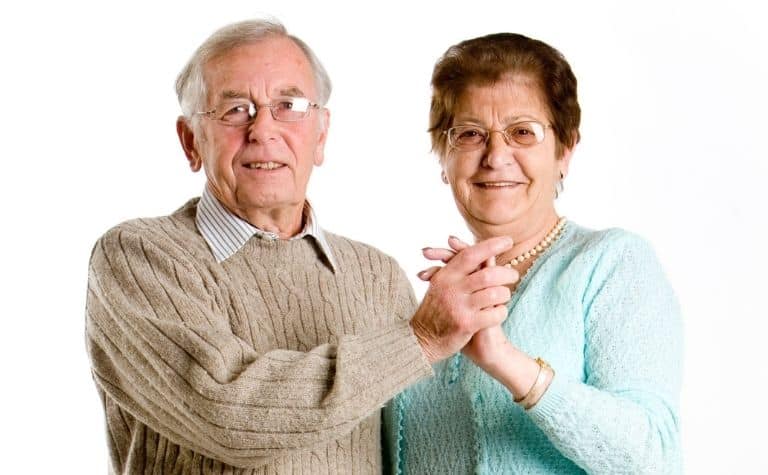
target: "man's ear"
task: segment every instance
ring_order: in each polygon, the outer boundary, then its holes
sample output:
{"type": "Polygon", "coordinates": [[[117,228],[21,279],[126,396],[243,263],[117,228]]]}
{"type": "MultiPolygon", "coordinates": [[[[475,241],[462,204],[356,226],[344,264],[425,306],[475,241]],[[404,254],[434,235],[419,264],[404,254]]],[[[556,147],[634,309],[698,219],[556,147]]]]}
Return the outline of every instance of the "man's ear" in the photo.
{"type": "Polygon", "coordinates": [[[195,138],[193,129],[187,118],[183,116],[179,116],[176,123],[177,134],[179,138],[180,142],[188,161],[190,169],[194,172],[198,172],[202,167],[202,159],[196,148],[195,138]]]}
{"type": "Polygon", "coordinates": [[[313,162],[315,166],[320,166],[324,160],[324,147],[326,142],[330,121],[330,112],[326,107],[318,110],[321,115],[319,119],[320,123],[319,124],[320,129],[313,162]]]}

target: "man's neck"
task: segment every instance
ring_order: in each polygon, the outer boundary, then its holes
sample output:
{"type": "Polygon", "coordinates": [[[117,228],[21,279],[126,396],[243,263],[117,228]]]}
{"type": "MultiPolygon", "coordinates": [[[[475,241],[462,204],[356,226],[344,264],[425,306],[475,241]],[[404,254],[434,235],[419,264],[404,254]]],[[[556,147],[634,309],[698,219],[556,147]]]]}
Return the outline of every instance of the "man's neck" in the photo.
{"type": "Polygon", "coordinates": [[[285,207],[262,209],[239,209],[230,211],[253,226],[263,231],[275,234],[281,239],[288,239],[298,234],[303,230],[304,224],[304,203],[285,207]]]}

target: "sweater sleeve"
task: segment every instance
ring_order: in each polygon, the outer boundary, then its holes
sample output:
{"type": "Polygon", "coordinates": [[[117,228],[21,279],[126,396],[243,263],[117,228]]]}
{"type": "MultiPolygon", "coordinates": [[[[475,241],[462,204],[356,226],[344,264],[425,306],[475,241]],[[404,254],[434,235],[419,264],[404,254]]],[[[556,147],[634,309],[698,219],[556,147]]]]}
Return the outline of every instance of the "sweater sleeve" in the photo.
{"type": "Polygon", "coordinates": [[[677,473],[680,469],[680,446],[677,411],[682,369],[682,329],[677,301],[650,246],[639,238],[621,233],[598,258],[597,264],[592,270],[583,300],[585,319],[585,359],[586,383],[556,375],[549,389],[535,407],[528,414],[561,452],[589,473],[614,474],[620,473],[645,474],[677,473]]]}
{"type": "Polygon", "coordinates": [[[392,396],[431,371],[408,324],[407,313],[413,311],[413,294],[402,271],[394,264],[392,324],[364,335],[339,337],[338,343],[321,345],[306,352],[277,350],[261,353],[232,333],[227,315],[220,309],[221,297],[215,287],[188,261],[139,232],[118,227],[105,235],[95,246],[90,262],[86,317],[86,339],[94,378],[99,389],[142,422],[178,444],[215,459],[240,467],[256,467],[294,450],[328,442],[349,432],[364,418],[376,411],[392,396]]]}

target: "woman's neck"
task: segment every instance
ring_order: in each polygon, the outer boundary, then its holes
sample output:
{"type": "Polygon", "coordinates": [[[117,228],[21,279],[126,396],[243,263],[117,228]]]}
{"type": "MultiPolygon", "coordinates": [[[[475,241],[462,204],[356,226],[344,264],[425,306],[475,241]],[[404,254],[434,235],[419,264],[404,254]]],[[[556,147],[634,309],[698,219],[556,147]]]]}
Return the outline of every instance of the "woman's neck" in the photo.
{"type": "Polygon", "coordinates": [[[502,236],[510,236],[514,241],[513,247],[508,251],[495,257],[498,265],[502,265],[536,247],[550,232],[557,225],[559,217],[553,208],[550,213],[547,213],[533,220],[525,219],[518,220],[504,225],[488,225],[476,226],[471,230],[477,242],[493,237],[502,236]]]}

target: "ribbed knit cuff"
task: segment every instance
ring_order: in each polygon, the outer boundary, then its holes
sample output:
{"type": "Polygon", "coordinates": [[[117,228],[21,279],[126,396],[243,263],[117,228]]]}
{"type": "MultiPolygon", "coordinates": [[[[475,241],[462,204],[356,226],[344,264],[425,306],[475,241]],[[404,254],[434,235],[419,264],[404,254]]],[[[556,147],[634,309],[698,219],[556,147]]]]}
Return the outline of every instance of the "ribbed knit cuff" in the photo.
{"type": "Polygon", "coordinates": [[[566,395],[569,391],[569,383],[565,378],[560,377],[556,374],[549,386],[547,390],[534,407],[527,411],[530,417],[543,422],[550,420],[559,411],[564,407],[568,400],[566,395]]]}

